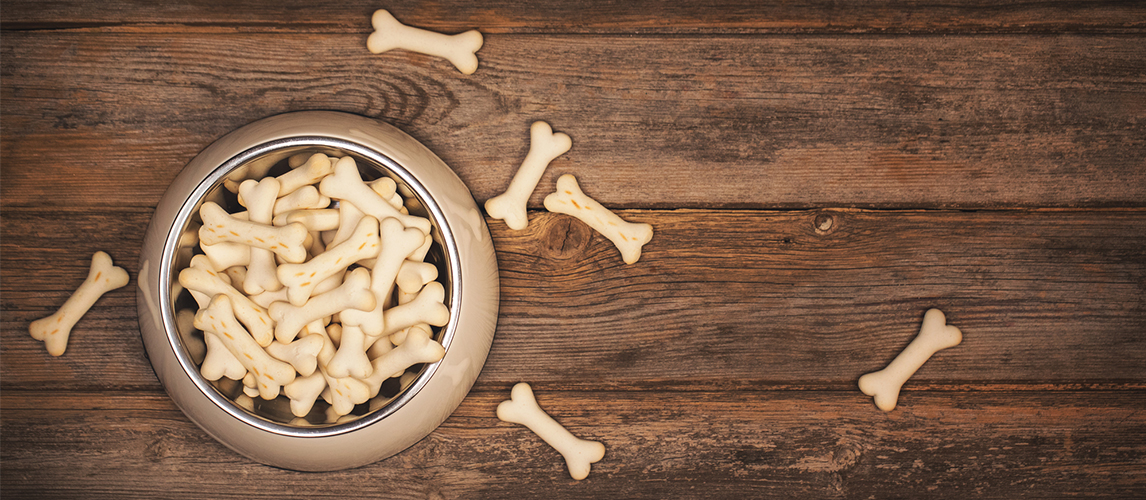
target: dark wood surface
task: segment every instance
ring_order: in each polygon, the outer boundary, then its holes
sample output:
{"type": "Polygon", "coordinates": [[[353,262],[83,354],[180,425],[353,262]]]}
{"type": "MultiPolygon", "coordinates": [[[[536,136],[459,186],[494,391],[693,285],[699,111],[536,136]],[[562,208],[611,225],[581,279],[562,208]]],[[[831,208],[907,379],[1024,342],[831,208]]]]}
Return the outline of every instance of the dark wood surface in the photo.
{"type": "Polygon", "coordinates": [[[389,6],[368,2],[4,2],[0,12],[0,490],[4,498],[1013,498],[1146,497],[1146,3],[1118,1],[790,2],[429,2],[389,6]],[[375,464],[337,473],[296,473],[251,462],[211,439],[176,409],[150,368],[139,336],[134,284],[103,297],[76,327],[66,355],[54,359],[28,333],[29,322],[54,312],[85,277],[91,253],[104,249],[135,278],[143,231],[168,183],[199,150],[234,128],[271,114],[304,109],[334,109],[375,117],[399,126],[438,153],[467,182],[479,204],[504,190],[528,148],[528,125],[539,118],[573,137],[573,148],[551,165],[530,201],[532,225],[517,232],[490,218],[502,278],[501,315],[490,357],[469,397],[439,429],[410,449],[375,464]],[[487,35],[477,73],[465,77],[443,60],[402,52],[373,55],[364,49],[371,11],[388,6],[402,22],[451,33],[477,27],[487,35]],[[896,410],[882,413],[855,386],[858,376],[882,368],[910,341],[929,307],[940,307],[964,333],[963,344],[936,354],[905,386],[896,410]],[[584,482],[570,480],[559,455],[526,429],[498,421],[493,410],[521,380],[532,383],[540,404],[576,434],[606,443],[607,454],[584,482]],[[564,172],[577,175],[585,191],[628,219],[652,224],[656,233],[637,264],[625,266],[609,242],[572,218],[544,212],[540,201],[564,172]]]}

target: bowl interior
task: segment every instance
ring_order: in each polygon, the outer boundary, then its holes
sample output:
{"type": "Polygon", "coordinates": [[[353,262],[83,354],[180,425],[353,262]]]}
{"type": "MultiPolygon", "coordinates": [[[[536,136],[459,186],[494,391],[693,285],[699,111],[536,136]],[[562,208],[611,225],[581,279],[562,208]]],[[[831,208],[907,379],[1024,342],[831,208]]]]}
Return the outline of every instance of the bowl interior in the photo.
{"type": "MultiPolygon", "coordinates": [[[[370,181],[385,176],[394,180],[410,214],[431,220],[433,244],[424,260],[438,267],[438,280],[446,290],[445,304],[454,315],[452,278],[451,245],[432,196],[398,164],[377,152],[349,142],[317,137],[277,141],[254,147],[224,163],[210,175],[186,202],[172,229],[175,246],[170,254],[168,276],[177,277],[181,270],[189,267],[192,257],[203,253],[198,240],[198,230],[202,223],[197,212],[204,202],[213,201],[231,213],[245,210],[225,184],[238,183],[246,179],[280,175],[289,170],[288,158],[298,154],[322,153],[332,157],[350,156],[356,161],[363,180],[370,181]]],[[[174,278],[169,281],[164,305],[172,316],[174,332],[168,332],[176,354],[188,374],[202,390],[213,391],[218,396],[210,399],[232,406],[223,409],[234,415],[252,417],[262,426],[333,431],[363,425],[391,413],[415,395],[433,373],[437,363],[413,365],[401,377],[388,379],[377,396],[358,406],[348,415],[336,417],[329,412],[330,405],[320,397],[307,415],[298,418],[291,412],[289,399],[282,393],[273,401],[245,395],[242,382],[223,378],[209,382],[197,371],[205,352],[203,333],[193,326],[192,321],[199,304],[174,278]]],[[[452,321],[447,327],[433,327],[433,337],[448,350],[453,331],[452,321]]]]}

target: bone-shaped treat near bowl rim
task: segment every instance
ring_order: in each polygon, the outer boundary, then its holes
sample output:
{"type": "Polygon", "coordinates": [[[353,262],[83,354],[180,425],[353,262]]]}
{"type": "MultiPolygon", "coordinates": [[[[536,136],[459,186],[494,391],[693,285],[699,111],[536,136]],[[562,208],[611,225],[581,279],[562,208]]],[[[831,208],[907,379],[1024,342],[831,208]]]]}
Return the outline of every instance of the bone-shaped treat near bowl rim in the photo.
{"type": "Polygon", "coordinates": [[[527,202],[549,164],[555,159],[571,149],[572,142],[569,136],[563,133],[553,133],[551,126],[542,120],[533,123],[530,129],[530,148],[525,158],[504,193],[486,201],[485,208],[490,217],[503,220],[512,229],[521,230],[528,226],[527,202]]]}
{"type": "Polygon", "coordinates": [[[296,373],[294,367],[269,355],[241,325],[234,316],[230,298],[220,293],[212,299],[209,307],[198,312],[195,319],[195,326],[207,334],[214,334],[256,379],[260,397],[270,400],[278,396],[281,386],[288,384],[294,380],[296,373]]]}
{"type": "Polygon", "coordinates": [[[547,196],[544,201],[544,206],[549,211],[573,216],[581,220],[614,243],[620,252],[623,260],[626,264],[632,264],[639,260],[643,245],[652,240],[653,228],[648,224],[627,222],[582,192],[574,176],[566,173],[557,180],[557,191],[547,196]]]}
{"type": "Polygon", "coordinates": [[[530,386],[526,383],[518,383],[511,389],[511,399],[504,401],[498,405],[496,412],[499,419],[507,422],[520,424],[526,426],[556,450],[565,458],[571,477],[576,480],[587,478],[592,464],[599,461],[604,457],[605,447],[602,443],[578,438],[542,410],[537,403],[530,386]]]}
{"type": "Polygon", "coordinates": [[[282,257],[289,263],[301,263],[307,258],[304,243],[309,233],[306,227],[299,223],[280,227],[243,220],[228,213],[215,202],[205,202],[200,209],[200,215],[203,220],[203,226],[199,229],[200,242],[210,245],[225,242],[240,243],[269,250],[282,257]]]}
{"type": "MultiPolygon", "coordinates": [[[[384,381],[398,373],[398,376],[411,366],[420,363],[431,363],[439,361],[445,355],[445,349],[430,337],[428,330],[417,328],[412,331],[406,342],[370,361],[372,368],[372,374],[364,380],[370,387],[371,397],[377,396],[384,381]]],[[[389,342],[385,338],[380,342],[389,342]]]]}
{"type": "Polygon", "coordinates": [[[405,227],[416,227],[424,233],[429,234],[431,225],[429,219],[401,213],[390,204],[388,200],[381,197],[370,187],[362,179],[356,163],[351,157],[346,157],[339,160],[334,167],[334,173],[322,179],[319,184],[319,192],[333,199],[349,201],[359,210],[380,220],[390,217],[397,218],[405,227]]]}
{"type": "Polygon", "coordinates": [[[947,325],[945,315],[938,309],[930,309],[925,314],[920,332],[912,341],[885,369],[864,375],[858,381],[859,388],[866,395],[873,396],[876,406],[883,411],[891,411],[896,407],[899,393],[904,383],[933,355],[940,350],[958,345],[962,339],[962,332],[956,327],[947,325]]]}
{"type": "Polygon", "coordinates": [[[450,62],[462,73],[467,75],[475,73],[479,63],[475,53],[483,46],[483,36],[476,30],[470,30],[456,35],[448,35],[405,25],[400,22],[386,10],[382,9],[373,12],[372,25],[375,30],[367,39],[367,49],[376,54],[395,49],[403,49],[446,59],[450,62]]]}
{"type": "Polygon", "coordinates": [[[190,267],[181,271],[178,276],[178,283],[187,290],[200,293],[207,297],[212,297],[219,294],[227,295],[231,300],[231,305],[238,319],[247,327],[248,331],[261,346],[269,345],[274,337],[274,322],[268,311],[252,301],[248,297],[225,281],[221,275],[209,270],[197,267],[190,267]]]}
{"type": "Polygon", "coordinates": [[[129,280],[128,273],[122,268],[113,265],[111,257],[107,253],[100,251],[93,254],[88,276],[85,280],[55,313],[49,316],[32,322],[29,327],[29,332],[33,339],[43,341],[48,353],[53,356],[61,356],[65,352],[72,328],[86,313],[103,294],[126,285],[129,280]]]}

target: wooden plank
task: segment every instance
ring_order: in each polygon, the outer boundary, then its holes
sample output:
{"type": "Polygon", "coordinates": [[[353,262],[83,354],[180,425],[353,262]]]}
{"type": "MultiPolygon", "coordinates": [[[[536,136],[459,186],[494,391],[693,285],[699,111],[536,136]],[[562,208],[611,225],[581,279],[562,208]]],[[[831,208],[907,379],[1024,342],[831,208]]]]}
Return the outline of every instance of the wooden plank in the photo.
{"type": "Polygon", "coordinates": [[[496,420],[495,405],[509,396],[506,391],[474,391],[439,429],[411,448],[391,458],[356,469],[317,475],[283,470],[253,463],[218,444],[187,420],[162,393],[4,391],[0,398],[5,409],[0,451],[5,497],[153,498],[158,492],[170,497],[253,498],[310,497],[461,498],[750,498],[769,497],[862,498],[886,496],[890,492],[910,498],[1024,497],[1073,496],[1128,498],[1146,495],[1146,400],[1141,393],[1071,392],[986,394],[971,392],[914,394],[912,401],[889,413],[880,412],[856,392],[556,392],[537,388],[538,402],[576,435],[604,442],[608,451],[585,481],[571,481],[560,456],[525,428],[496,420]]]}
{"type": "Polygon", "coordinates": [[[154,206],[171,179],[200,149],[232,129],[267,115],[302,109],[336,109],[381,118],[406,130],[442,156],[470,186],[479,202],[502,192],[527,150],[529,123],[542,118],[573,137],[574,149],[553,163],[529,203],[536,208],[558,174],[576,173],[589,193],[611,208],[815,208],[829,206],[878,208],[1141,207],[1146,196],[1146,97],[1141,76],[1146,62],[1146,38],[1094,36],[805,37],[549,36],[489,36],[478,73],[464,77],[442,60],[401,52],[370,55],[358,35],[233,33],[211,38],[198,34],[7,32],[0,42],[3,206],[154,206]]]}
{"type": "MultiPolygon", "coordinates": [[[[383,5],[405,23],[445,32],[456,32],[476,27],[486,33],[935,33],[981,32],[1030,33],[1059,32],[1140,33],[1146,25],[1146,11],[1140,3],[1108,0],[1036,2],[963,0],[950,2],[873,0],[869,1],[812,0],[801,2],[763,2],[751,0],[724,0],[717,2],[656,1],[644,0],[621,2],[580,0],[565,2],[547,2],[544,9],[524,9],[516,2],[468,2],[398,3],[383,5]]],[[[338,2],[336,6],[296,0],[262,3],[203,0],[176,4],[128,0],[95,3],[75,0],[42,2],[12,1],[5,4],[5,29],[113,28],[130,27],[212,31],[228,30],[303,32],[370,33],[370,14],[382,4],[363,0],[338,2]]]]}
{"type": "MultiPolygon", "coordinates": [[[[909,387],[948,390],[974,388],[1146,388],[1146,345],[1141,337],[1146,328],[1146,211],[920,212],[826,210],[822,211],[623,211],[625,218],[653,224],[656,232],[637,264],[624,266],[612,244],[570,217],[533,212],[530,227],[518,233],[490,220],[499,260],[502,290],[498,333],[480,382],[502,388],[522,379],[573,389],[640,387],[711,388],[851,388],[861,374],[883,368],[917,333],[925,309],[938,306],[966,333],[963,345],[939,353],[909,381],[909,387]]],[[[53,359],[27,333],[28,322],[52,313],[85,277],[91,253],[104,248],[134,277],[138,271],[138,247],[150,214],[147,210],[114,211],[98,215],[49,209],[6,209],[0,239],[2,368],[4,389],[34,389],[48,384],[65,389],[158,388],[138,336],[134,284],[106,295],[77,327],[67,354],[53,359]]]]}

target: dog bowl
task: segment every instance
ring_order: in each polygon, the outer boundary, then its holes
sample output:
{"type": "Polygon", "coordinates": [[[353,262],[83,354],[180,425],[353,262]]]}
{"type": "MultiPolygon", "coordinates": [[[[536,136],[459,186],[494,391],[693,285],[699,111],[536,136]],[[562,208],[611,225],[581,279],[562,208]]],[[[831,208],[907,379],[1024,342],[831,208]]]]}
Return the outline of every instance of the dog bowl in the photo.
{"type": "Polygon", "coordinates": [[[138,305],[141,334],[151,365],[172,399],[187,417],[220,442],[247,457],[269,465],[296,470],[325,471],[361,466],[396,454],[428,435],[456,409],[473,385],[488,355],[496,325],[499,292],[497,265],[490,234],[469,190],[449,167],[421,143],[392,126],[370,118],[340,112],[306,111],[272,116],[239,128],[214,142],[188,163],[164,194],[145,233],[138,278],[138,305]],[[340,419],[328,418],[322,397],[306,417],[293,416],[284,394],[273,400],[245,397],[242,384],[225,378],[212,382],[200,375],[195,353],[203,335],[185,319],[199,307],[178,282],[178,275],[198,252],[199,207],[209,200],[234,209],[233,195],[224,186],[224,181],[240,181],[252,171],[266,171],[268,176],[287,170],[286,159],[298,153],[323,153],[354,158],[364,179],[391,177],[406,196],[410,213],[430,219],[434,243],[425,261],[437,265],[451,319],[444,327],[435,328],[434,337],[446,350],[439,362],[412,366],[401,379],[389,379],[378,396],[340,419]]]}

